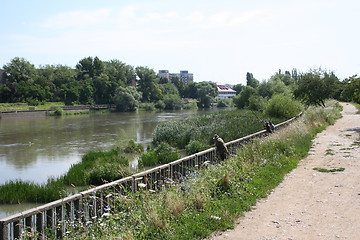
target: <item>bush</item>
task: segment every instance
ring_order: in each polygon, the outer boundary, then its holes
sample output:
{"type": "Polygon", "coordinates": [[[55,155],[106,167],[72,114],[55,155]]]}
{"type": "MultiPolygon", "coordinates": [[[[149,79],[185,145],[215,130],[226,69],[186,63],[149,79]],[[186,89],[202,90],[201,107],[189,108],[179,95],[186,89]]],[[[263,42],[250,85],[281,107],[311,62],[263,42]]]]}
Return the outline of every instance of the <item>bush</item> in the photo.
{"type": "Polygon", "coordinates": [[[172,110],[178,110],[182,109],[183,105],[183,102],[179,96],[180,95],[171,94],[167,94],[169,95],[165,95],[163,100],[165,104],[165,109],[172,110]]]}
{"type": "Polygon", "coordinates": [[[249,99],[249,104],[248,108],[251,110],[259,111],[263,111],[265,107],[266,103],[266,99],[259,95],[251,95],[249,99]]]}
{"type": "Polygon", "coordinates": [[[62,116],[64,114],[64,110],[60,107],[57,107],[55,111],[53,113],[54,116],[62,116]]]}
{"type": "Polygon", "coordinates": [[[144,109],[146,111],[154,111],[155,109],[155,104],[153,103],[142,103],[140,106],[140,108],[144,109]]]}
{"type": "Polygon", "coordinates": [[[220,99],[222,100],[218,100],[218,102],[217,107],[221,108],[226,107],[230,107],[232,103],[232,100],[226,99],[220,99]]]}
{"type": "Polygon", "coordinates": [[[192,102],[188,102],[184,104],[183,109],[188,109],[186,110],[194,109],[198,109],[198,106],[196,101],[192,102]]]}
{"type": "Polygon", "coordinates": [[[155,108],[161,110],[165,109],[165,105],[166,106],[164,102],[165,101],[160,100],[155,103],[155,108]]]}
{"type": "Polygon", "coordinates": [[[267,115],[271,117],[282,118],[290,118],[295,116],[300,113],[303,109],[303,105],[299,102],[295,100],[290,97],[282,95],[273,95],[273,96],[268,103],[268,104],[265,110],[267,115]]]}
{"type": "Polygon", "coordinates": [[[144,151],[144,147],[140,144],[136,144],[134,140],[129,140],[128,145],[125,147],[124,152],[127,153],[142,153],[144,151]]]}
{"type": "Polygon", "coordinates": [[[89,172],[88,180],[89,178],[89,184],[95,185],[99,185],[119,179],[120,179],[128,176],[132,174],[129,172],[127,167],[122,166],[118,164],[108,163],[104,164],[94,168],[89,172]]]}
{"type": "Polygon", "coordinates": [[[116,148],[109,151],[92,151],[84,155],[81,162],[73,165],[69,170],[67,174],[62,177],[65,184],[84,185],[104,183],[100,179],[102,178],[106,180],[105,174],[109,174],[109,180],[114,178],[114,176],[123,177],[122,172],[119,173],[118,170],[122,167],[128,167],[129,163],[127,158],[121,155],[120,154],[120,148],[116,148]]]}
{"type": "Polygon", "coordinates": [[[181,157],[179,153],[177,152],[175,148],[171,147],[169,144],[165,143],[161,143],[153,150],[149,150],[148,152],[141,155],[139,161],[139,167],[148,166],[154,166],[160,164],[165,164],[171,162],[180,158],[181,157]]]}
{"type": "Polygon", "coordinates": [[[185,150],[186,148],[186,153],[189,154],[193,154],[207,149],[211,147],[210,146],[199,141],[195,140],[191,140],[187,146],[186,144],[185,150]]]}

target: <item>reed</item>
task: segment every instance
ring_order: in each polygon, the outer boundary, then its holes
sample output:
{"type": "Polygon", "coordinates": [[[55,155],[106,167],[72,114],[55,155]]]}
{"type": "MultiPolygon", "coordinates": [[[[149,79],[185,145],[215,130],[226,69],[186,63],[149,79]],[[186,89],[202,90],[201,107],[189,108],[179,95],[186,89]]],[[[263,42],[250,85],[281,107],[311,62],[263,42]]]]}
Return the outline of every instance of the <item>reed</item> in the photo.
{"type": "MultiPolygon", "coordinates": [[[[183,149],[192,141],[197,141],[209,145],[213,144],[213,138],[214,134],[217,134],[223,138],[226,142],[245,136],[263,129],[263,120],[269,119],[269,117],[259,112],[244,110],[231,110],[227,111],[222,111],[194,117],[179,121],[171,121],[157,125],[153,135],[153,144],[157,145],[164,141],[172,146],[183,149]]],[[[275,124],[285,119],[272,119],[275,124]]]]}
{"type": "Polygon", "coordinates": [[[38,184],[31,182],[18,180],[14,181],[10,181],[0,186],[0,204],[12,204],[25,202],[38,203],[45,203],[59,199],[73,193],[74,192],[69,192],[69,188],[66,186],[81,186],[98,185],[132,175],[134,171],[130,169],[128,159],[121,153],[123,150],[119,148],[115,148],[108,151],[92,151],[84,155],[81,162],[73,165],[65,175],[55,179],[49,179],[46,184],[38,184]]]}
{"type": "Polygon", "coordinates": [[[56,200],[62,197],[66,196],[66,189],[65,185],[58,181],[50,179],[47,184],[43,184],[41,185],[30,182],[23,181],[19,180],[14,181],[10,181],[5,184],[0,186],[0,204],[16,204],[26,202],[41,203],[45,203],[56,200]]]}

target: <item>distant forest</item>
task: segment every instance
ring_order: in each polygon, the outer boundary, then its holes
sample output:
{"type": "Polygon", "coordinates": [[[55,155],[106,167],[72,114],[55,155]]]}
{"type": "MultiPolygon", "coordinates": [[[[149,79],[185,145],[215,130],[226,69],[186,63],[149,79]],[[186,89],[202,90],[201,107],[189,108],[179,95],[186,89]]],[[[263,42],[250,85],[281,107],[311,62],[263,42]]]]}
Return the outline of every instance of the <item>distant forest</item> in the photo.
{"type": "MultiPolygon", "coordinates": [[[[120,111],[134,111],[142,104],[150,104],[159,109],[181,109],[184,105],[184,99],[195,99],[197,107],[206,108],[210,107],[217,94],[215,86],[208,82],[197,82],[186,84],[176,77],[169,80],[158,76],[153,69],[141,66],[135,67],[129,65],[118,60],[103,61],[96,57],[86,57],[78,62],[75,69],[64,65],[48,65],[36,67],[24,58],[15,57],[9,63],[4,65],[0,85],[0,103],[12,103],[23,102],[35,106],[47,102],[63,102],[67,105],[80,104],[115,104],[120,111]]],[[[268,101],[279,94],[301,102],[306,105],[324,105],[324,100],[332,98],[342,101],[352,101],[360,104],[360,79],[355,75],[341,81],[333,72],[328,72],[321,69],[311,70],[305,73],[300,73],[295,69],[282,73],[281,69],[268,79],[260,82],[249,71],[246,76],[246,85],[238,84],[232,87],[238,94],[232,102],[220,101],[221,105],[229,105],[233,104],[240,109],[244,108],[256,110],[264,110],[268,101]]],[[[241,79],[245,76],[235,76],[235,78],[241,79]]]]}

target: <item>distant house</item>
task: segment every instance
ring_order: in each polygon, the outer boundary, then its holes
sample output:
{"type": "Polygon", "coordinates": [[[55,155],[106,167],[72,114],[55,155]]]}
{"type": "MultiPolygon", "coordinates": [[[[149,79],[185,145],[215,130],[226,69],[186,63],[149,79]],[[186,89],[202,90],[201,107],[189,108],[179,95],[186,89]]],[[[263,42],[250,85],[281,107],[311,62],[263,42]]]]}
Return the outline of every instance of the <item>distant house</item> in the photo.
{"type": "Polygon", "coordinates": [[[236,91],[223,84],[219,83],[215,83],[217,89],[218,95],[217,94],[216,99],[232,99],[235,95],[236,97],[236,91]]]}

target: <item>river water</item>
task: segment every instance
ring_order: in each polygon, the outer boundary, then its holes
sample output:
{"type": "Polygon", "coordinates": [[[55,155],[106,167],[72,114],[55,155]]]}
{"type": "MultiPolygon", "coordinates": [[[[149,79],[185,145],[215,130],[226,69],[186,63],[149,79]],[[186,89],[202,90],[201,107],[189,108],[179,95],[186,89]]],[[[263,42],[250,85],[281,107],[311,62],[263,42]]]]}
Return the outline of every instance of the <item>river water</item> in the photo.
{"type": "MultiPolygon", "coordinates": [[[[151,143],[153,131],[158,124],[165,121],[183,119],[195,114],[202,114],[209,111],[194,110],[193,111],[153,112],[119,113],[96,114],[60,117],[47,117],[0,119],[0,185],[12,180],[18,180],[29,181],[41,184],[46,183],[49,178],[59,176],[67,172],[71,165],[80,161],[83,154],[91,150],[105,150],[115,146],[125,146],[132,138],[135,142],[144,144],[145,146],[151,143]]],[[[31,204],[25,205],[0,205],[0,219],[4,217],[34,206],[36,206],[31,204]]]]}

